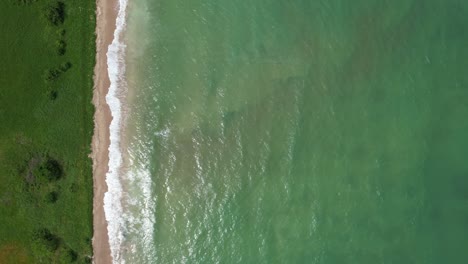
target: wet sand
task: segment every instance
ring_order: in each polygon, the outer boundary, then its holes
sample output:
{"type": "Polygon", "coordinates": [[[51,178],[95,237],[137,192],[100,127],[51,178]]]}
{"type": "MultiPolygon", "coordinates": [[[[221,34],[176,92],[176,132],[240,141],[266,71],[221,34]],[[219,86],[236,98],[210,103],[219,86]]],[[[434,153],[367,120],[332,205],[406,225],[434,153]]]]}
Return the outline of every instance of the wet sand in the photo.
{"type": "Polygon", "coordinates": [[[97,37],[96,44],[96,64],[94,72],[94,81],[93,104],[95,105],[94,128],[94,133],[92,143],[93,175],[94,194],[93,211],[93,225],[94,229],[93,242],[93,263],[100,264],[112,263],[107,227],[104,209],[104,195],[107,191],[107,187],[105,179],[108,168],[108,163],[109,157],[108,148],[110,143],[109,132],[109,128],[112,118],[109,107],[106,102],[105,97],[110,86],[110,82],[108,74],[107,58],[106,54],[109,46],[113,39],[118,3],[114,0],[109,1],[105,0],[97,0],[96,23],[97,23],[96,30],[97,37]]]}

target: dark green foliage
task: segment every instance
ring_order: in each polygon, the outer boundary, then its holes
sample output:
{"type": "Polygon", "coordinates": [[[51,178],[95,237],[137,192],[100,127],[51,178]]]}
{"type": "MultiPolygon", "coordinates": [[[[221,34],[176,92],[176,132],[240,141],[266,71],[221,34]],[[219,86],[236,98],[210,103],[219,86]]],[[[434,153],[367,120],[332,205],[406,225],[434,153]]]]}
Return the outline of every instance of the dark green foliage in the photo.
{"type": "Polygon", "coordinates": [[[66,63],[62,63],[59,68],[62,72],[65,72],[69,70],[72,66],[73,65],[69,62],[64,62],[66,63]]]}
{"type": "Polygon", "coordinates": [[[51,24],[57,26],[63,24],[65,19],[65,6],[64,2],[58,1],[51,4],[46,8],[45,13],[46,18],[49,22],[51,24]]]}
{"type": "Polygon", "coordinates": [[[84,263],[87,264],[91,264],[92,262],[92,258],[88,256],[87,255],[84,259],[84,263]]]}
{"type": "Polygon", "coordinates": [[[58,192],[54,191],[50,192],[46,195],[46,201],[49,203],[55,203],[58,199],[58,192]]]}
{"type": "Polygon", "coordinates": [[[29,5],[37,1],[38,0],[15,0],[15,3],[19,5],[29,5]]]}
{"type": "Polygon", "coordinates": [[[50,251],[56,251],[59,247],[61,243],[61,238],[56,235],[51,233],[49,229],[45,228],[42,228],[35,233],[35,238],[41,243],[50,251]]]}
{"type": "Polygon", "coordinates": [[[35,178],[43,179],[47,179],[49,181],[56,181],[62,178],[63,176],[63,171],[62,167],[58,161],[51,158],[45,158],[38,164],[36,168],[33,169],[33,174],[35,178]]]}
{"type": "Polygon", "coordinates": [[[66,262],[69,263],[76,262],[78,259],[78,253],[75,251],[71,249],[69,249],[68,251],[67,249],[66,258],[66,262]]]}
{"type": "Polygon", "coordinates": [[[57,99],[58,95],[58,92],[56,90],[52,89],[48,91],[48,98],[53,101],[53,100],[57,99]]]}
{"type": "Polygon", "coordinates": [[[61,29],[57,31],[57,32],[59,36],[59,37],[63,39],[65,37],[66,33],[66,29],[61,29]]]}
{"type": "Polygon", "coordinates": [[[73,65],[69,62],[64,62],[57,68],[55,68],[47,70],[44,76],[44,79],[48,82],[53,82],[57,80],[57,79],[61,77],[62,73],[64,73],[69,70],[72,66],[73,65]]]}
{"type": "Polygon", "coordinates": [[[58,69],[50,69],[48,70],[47,70],[44,77],[46,81],[51,82],[57,80],[60,76],[62,72],[58,69]]]}
{"type": "Polygon", "coordinates": [[[0,263],[71,263],[70,248],[79,255],[76,263],[81,263],[92,254],[92,246],[84,241],[92,235],[92,165],[88,156],[93,128],[92,82],[95,54],[95,0],[40,0],[34,1],[0,0],[0,16],[1,26],[0,57],[5,68],[0,66],[0,244],[0,263]],[[32,234],[46,226],[48,230],[36,239],[32,239],[32,234]],[[57,54],[57,45],[65,46],[66,52],[62,57],[57,54]],[[46,163],[48,159],[56,160],[60,173],[55,173],[53,162],[46,163]],[[16,245],[17,251],[3,251],[10,245],[16,245]],[[47,15],[55,13],[60,18],[48,20],[47,15]],[[70,191],[72,184],[80,187],[70,191]]]}
{"type": "Polygon", "coordinates": [[[57,53],[59,56],[63,56],[66,52],[66,42],[63,40],[58,40],[56,43],[57,49],[57,53]]]}
{"type": "Polygon", "coordinates": [[[70,186],[69,190],[70,188],[70,192],[74,193],[78,191],[79,188],[77,184],[75,183],[74,183],[70,186]]]}

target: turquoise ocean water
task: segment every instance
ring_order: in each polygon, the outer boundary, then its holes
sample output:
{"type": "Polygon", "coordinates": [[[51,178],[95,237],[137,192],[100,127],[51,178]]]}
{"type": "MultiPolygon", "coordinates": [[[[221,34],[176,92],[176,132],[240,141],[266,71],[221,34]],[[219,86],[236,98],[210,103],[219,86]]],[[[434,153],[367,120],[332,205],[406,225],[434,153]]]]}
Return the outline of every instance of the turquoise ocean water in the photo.
{"type": "Polygon", "coordinates": [[[124,157],[119,176],[122,189],[120,214],[110,220],[113,253],[116,263],[367,263],[468,263],[468,1],[460,0],[293,0],[289,1],[271,0],[135,0],[128,3],[124,39],[126,43],[124,83],[118,88],[124,90],[121,148],[124,157]]]}

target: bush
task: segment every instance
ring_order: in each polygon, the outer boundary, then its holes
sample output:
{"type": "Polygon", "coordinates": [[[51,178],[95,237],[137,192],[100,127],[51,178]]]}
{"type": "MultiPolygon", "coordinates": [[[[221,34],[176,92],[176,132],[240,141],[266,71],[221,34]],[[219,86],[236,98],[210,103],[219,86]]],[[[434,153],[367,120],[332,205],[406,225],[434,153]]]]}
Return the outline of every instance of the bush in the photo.
{"type": "Polygon", "coordinates": [[[64,38],[66,34],[66,29],[59,29],[57,32],[60,38],[64,38]]]}
{"type": "Polygon", "coordinates": [[[62,1],[58,1],[48,6],[45,11],[45,15],[50,24],[57,26],[63,24],[63,23],[65,19],[65,5],[62,1]]]}
{"type": "Polygon", "coordinates": [[[69,62],[64,62],[66,63],[62,63],[59,68],[60,68],[61,71],[64,72],[68,71],[72,66],[73,65],[69,62]]]}
{"type": "Polygon", "coordinates": [[[63,56],[66,52],[66,42],[63,40],[58,40],[56,43],[57,49],[57,53],[59,56],[63,56]]]}
{"type": "Polygon", "coordinates": [[[41,162],[33,171],[33,175],[37,178],[42,179],[46,179],[49,181],[55,181],[61,179],[63,176],[63,171],[62,167],[59,162],[55,160],[50,158],[46,158],[46,159],[41,161],[41,162]]]}
{"type": "Polygon", "coordinates": [[[75,193],[79,190],[79,186],[75,183],[72,183],[70,186],[69,190],[71,191],[69,192],[75,193]]]}
{"type": "Polygon", "coordinates": [[[48,96],[50,100],[54,101],[58,96],[58,92],[56,90],[52,89],[48,91],[48,96]]]}
{"type": "Polygon", "coordinates": [[[50,82],[54,81],[59,78],[62,72],[63,71],[61,71],[57,69],[50,69],[48,70],[47,70],[44,77],[46,81],[50,82]]]}
{"type": "Polygon", "coordinates": [[[76,262],[78,259],[78,253],[75,251],[71,249],[69,249],[66,254],[66,261],[67,263],[76,262]]]}
{"type": "Polygon", "coordinates": [[[61,75],[63,73],[69,70],[72,66],[73,65],[69,62],[64,62],[66,63],[63,63],[57,68],[50,69],[46,71],[44,75],[44,79],[48,82],[52,82],[58,79],[61,75]]]}
{"type": "Polygon", "coordinates": [[[43,229],[38,230],[35,235],[35,238],[41,242],[49,251],[55,251],[59,248],[61,241],[59,237],[51,233],[47,228],[43,228],[43,229]]]}
{"type": "Polygon", "coordinates": [[[58,199],[58,192],[54,191],[51,192],[46,195],[46,201],[49,203],[55,203],[58,199]]]}
{"type": "Polygon", "coordinates": [[[37,1],[38,0],[16,0],[15,2],[19,5],[29,5],[37,1]]]}

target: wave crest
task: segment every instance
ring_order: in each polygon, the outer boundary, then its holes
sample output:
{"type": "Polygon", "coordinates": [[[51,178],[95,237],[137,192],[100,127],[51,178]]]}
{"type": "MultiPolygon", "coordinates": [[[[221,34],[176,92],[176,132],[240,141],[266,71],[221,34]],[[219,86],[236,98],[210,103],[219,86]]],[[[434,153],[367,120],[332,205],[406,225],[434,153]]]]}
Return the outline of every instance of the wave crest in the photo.
{"type": "Polygon", "coordinates": [[[110,108],[112,119],[110,126],[109,165],[109,170],[106,174],[106,181],[108,189],[104,196],[104,208],[107,225],[111,253],[114,263],[125,263],[121,256],[121,249],[124,238],[124,223],[122,201],[122,193],[123,191],[119,173],[122,165],[122,155],[120,147],[120,135],[122,115],[122,104],[120,99],[122,95],[126,90],[125,71],[125,52],[126,46],[123,40],[123,32],[126,26],[127,6],[129,1],[125,0],[119,0],[119,8],[116,20],[116,26],[112,43],[109,45],[107,55],[107,64],[110,83],[109,91],[106,97],[106,101],[110,108]]]}

